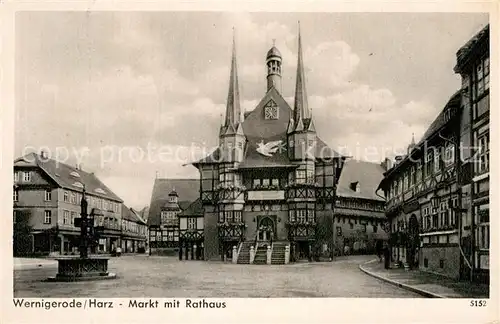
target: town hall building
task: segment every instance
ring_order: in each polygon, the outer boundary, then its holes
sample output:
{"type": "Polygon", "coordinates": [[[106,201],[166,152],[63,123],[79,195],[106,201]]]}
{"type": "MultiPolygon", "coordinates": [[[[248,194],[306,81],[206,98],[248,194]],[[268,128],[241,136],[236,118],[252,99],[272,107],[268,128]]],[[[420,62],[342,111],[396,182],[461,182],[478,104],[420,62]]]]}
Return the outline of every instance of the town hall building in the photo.
{"type": "MultiPolygon", "coordinates": [[[[234,39],[225,117],[219,131],[219,146],[206,157],[191,164],[199,170],[200,177],[195,187],[190,179],[156,179],[152,196],[149,220],[151,237],[156,236],[154,245],[178,249],[180,259],[199,259],[201,249],[205,260],[222,259],[244,264],[251,263],[281,264],[301,260],[329,260],[347,244],[353,245],[356,237],[371,238],[379,237],[384,220],[383,197],[374,196],[377,185],[383,177],[384,167],[378,163],[358,162],[333,150],[317,134],[313,115],[314,109],[308,105],[308,100],[300,31],[298,41],[298,57],[293,107],[282,97],[282,55],[274,45],[265,56],[267,90],[254,110],[245,113],[241,107],[236,53],[234,39]],[[169,197],[183,202],[189,196],[197,196],[188,200],[192,205],[177,209],[178,236],[166,237],[167,222],[162,222],[162,214],[169,210],[169,197]],[[350,164],[350,173],[343,178],[342,197],[336,198],[336,193],[343,166],[350,164]],[[182,194],[178,189],[186,183],[190,183],[191,190],[182,194]],[[344,207],[338,214],[333,211],[337,200],[344,207]]],[[[362,248],[373,244],[356,244],[362,248]]]]}

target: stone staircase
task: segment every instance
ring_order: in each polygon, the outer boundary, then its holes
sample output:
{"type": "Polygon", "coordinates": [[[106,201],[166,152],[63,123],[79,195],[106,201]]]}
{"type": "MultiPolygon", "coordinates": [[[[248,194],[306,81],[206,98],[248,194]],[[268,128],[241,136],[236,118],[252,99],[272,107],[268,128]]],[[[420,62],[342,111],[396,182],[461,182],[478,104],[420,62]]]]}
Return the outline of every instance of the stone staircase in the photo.
{"type": "Polygon", "coordinates": [[[242,246],[238,255],[237,262],[237,264],[250,264],[250,248],[253,244],[253,242],[249,241],[245,241],[241,243],[243,245],[242,246]]]}
{"type": "Polygon", "coordinates": [[[259,246],[261,245],[259,245],[256,252],[253,264],[258,264],[262,265],[263,264],[267,264],[267,245],[259,246]]]}
{"type": "Polygon", "coordinates": [[[284,265],[285,263],[285,247],[287,246],[287,242],[276,242],[274,243],[273,244],[273,248],[271,256],[271,264],[274,265],[284,265]]]}

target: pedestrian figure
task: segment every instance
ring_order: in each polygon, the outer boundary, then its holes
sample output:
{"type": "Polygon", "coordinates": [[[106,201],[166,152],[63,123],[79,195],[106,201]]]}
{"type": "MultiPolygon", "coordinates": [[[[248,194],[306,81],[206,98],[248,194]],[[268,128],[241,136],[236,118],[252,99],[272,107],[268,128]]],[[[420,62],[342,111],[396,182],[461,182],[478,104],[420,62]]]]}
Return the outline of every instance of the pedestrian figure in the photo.
{"type": "Polygon", "coordinates": [[[384,268],[386,269],[390,269],[390,250],[388,245],[385,241],[384,244],[383,250],[384,256],[384,268]]]}
{"type": "Polygon", "coordinates": [[[381,240],[378,240],[376,243],[376,252],[379,259],[379,263],[382,262],[383,246],[383,244],[381,240]]]}
{"type": "Polygon", "coordinates": [[[344,248],[344,255],[347,255],[345,256],[349,255],[349,249],[350,249],[348,245],[345,245],[344,248]]]}

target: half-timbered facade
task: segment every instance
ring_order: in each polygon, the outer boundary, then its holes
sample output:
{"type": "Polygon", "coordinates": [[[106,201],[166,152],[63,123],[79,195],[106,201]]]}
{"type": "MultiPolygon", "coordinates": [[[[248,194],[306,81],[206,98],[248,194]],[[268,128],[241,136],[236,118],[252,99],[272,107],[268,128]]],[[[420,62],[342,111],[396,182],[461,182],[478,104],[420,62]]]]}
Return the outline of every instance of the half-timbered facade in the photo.
{"type": "Polygon", "coordinates": [[[200,199],[198,199],[190,205],[187,209],[178,214],[179,222],[179,259],[192,260],[198,260],[203,259],[204,237],[204,222],[203,207],[200,199]]]}
{"type": "Polygon", "coordinates": [[[154,184],[147,222],[149,230],[149,245],[151,254],[168,254],[172,255],[176,254],[179,248],[180,236],[180,229],[179,231],[180,221],[178,215],[189,207],[189,205],[199,198],[199,180],[195,179],[161,179],[157,178],[154,184]]]}
{"type": "Polygon", "coordinates": [[[460,276],[461,249],[460,238],[460,224],[463,220],[461,205],[461,188],[458,182],[457,170],[460,165],[460,149],[458,143],[462,113],[461,100],[461,92],[459,91],[453,95],[440,113],[430,126],[419,143],[410,143],[407,156],[398,156],[393,166],[386,173],[381,185],[387,199],[386,214],[390,223],[390,245],[394,262],[455,278],[460,276]]]}
{"type": "Polygon", "coordinates": [[[489,280],[490,223],[489,217],[490,151],[490,124],[489,120],[490,104],[489,92],[490,85],[489,25],[487,25],[457,52],[457,64],[454,71],[462,76],[463,105],[466,112],[461,132],[461,141],[473,150],[464,150],[464,159],[467,171],[471,171],[469,176],[462,184],[462,189],[466,196],[466,203],[472,213],[471,224],[467,224],[463,230],[468,238],[464,243],[465,254],[470,256],[470,262],[465,264],[471,267],[473,278],[483,281],[489,280]]]}
{"type": "Polygon", "coordinates": [[[239,89],[235,49],[233,45],[229,90],[225,119],[219,133],[219,147],[207,157],[194,163],[200,173],[200,197],[204,212],[204,250],[206,259],[231,258],[234,251],[238,251],[238,257],[248,256],[250,248],[258,249],[257,254],[267,247],[290,245],[291,259],[319,257],[321,253],[328,255],[333,253],[333,236],[332,221],[336,184],[345,158],[330,148],[317,135],[307,96],[300,33],[299,33],[297,73],[294,104],[291,108],[281,94],[282,55],[274,45],[268,52],[265,59],[267,71],[267,91],[255,109],[244,114],[240,106],[239,89]]]}

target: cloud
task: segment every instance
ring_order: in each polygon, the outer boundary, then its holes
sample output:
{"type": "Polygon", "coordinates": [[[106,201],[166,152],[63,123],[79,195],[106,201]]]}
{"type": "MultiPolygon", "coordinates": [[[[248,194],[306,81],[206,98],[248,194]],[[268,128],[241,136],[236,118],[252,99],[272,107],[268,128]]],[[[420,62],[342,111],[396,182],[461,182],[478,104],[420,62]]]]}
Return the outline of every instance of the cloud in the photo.
{"type": "MultiPolygon", "coordinates": [[[[183,13],[93,12],[87,13],[36,13],[20,15],[16,37],[17,62],[21,79],[16,97],[16,149],[19,153],[24,145],[76,148],[88,147],[93,156],[83,163],[101,177],[127,201],[149,201],[150,188],[157,170],[165,177],[196,176],[196,168],[181,166],[185,159],[159,162],[112,161],[102,168],[96,155],[104,146],[143,148],[152,143],[168,148],[197,146],[211,148],[217,144],[221,115],[225,113],[231,55],[232,25],[235,29],[241,105],[245,111],[254,109],[266,92],[265,55],[275,40],[283,58],[283,97],[293,106],[297,58],[297,39],[296,16],[249,13],[183,13]],[[135,188],[140,188],[141,194],[135,194],[135,188]]],[[[322,23],[334,32],[321,33],[305,24],[301,33],[309,101],[319,136],[334,148],[345,145],[353,152],[372,146],[398,148],[406,148],[414,132],[417,141],[440,110],[436,102],[428,102],[425,89],[429,89],[422,67],[434,68],[436,62],[453,60],[454,52],[447,58],[440,52],[423,60],[398,54],[398,65],[391,65],[382,53],[388,42],[394,43],[399,38],[394,35],[381,43],[366,41],[366,30],[357,31],[349,17],[344,24],[344,32],[336,28],[338,20],[326,15],[322,23]],[[412,90],[402,95],[402,85],[384,82],[386,75],[409,75],[404,84],[412,90]],[[426,88],[410,87],[426,83],[426,88]],[[376,55],[366,59],[372,51],[376,55]]],[[[412,43],[413,36],[404,34],[404,44],[412,43]]],[[[318,15],[309,20],[322,20],[318,15]]]]}

